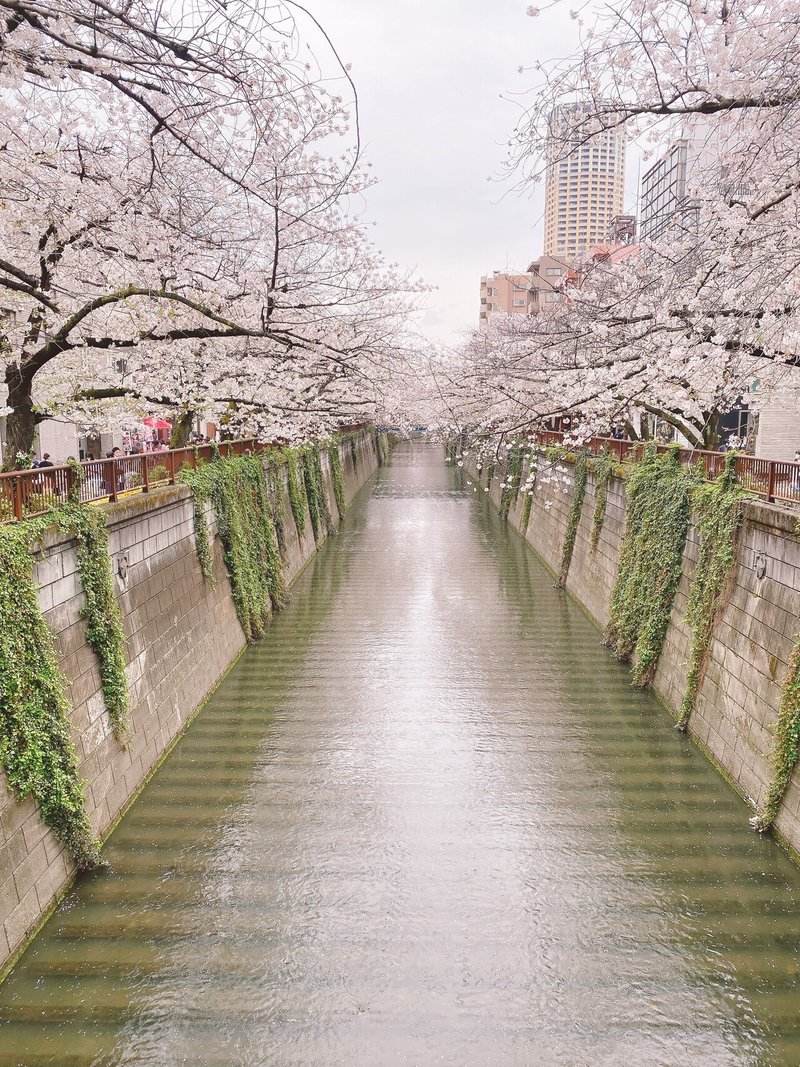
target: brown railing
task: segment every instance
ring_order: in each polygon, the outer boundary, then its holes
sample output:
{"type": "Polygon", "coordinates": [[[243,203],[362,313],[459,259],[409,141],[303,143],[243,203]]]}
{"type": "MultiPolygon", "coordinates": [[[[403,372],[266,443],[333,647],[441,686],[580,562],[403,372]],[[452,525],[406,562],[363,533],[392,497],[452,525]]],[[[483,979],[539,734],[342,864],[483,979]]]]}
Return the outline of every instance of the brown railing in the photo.
{"type": "MultiPolygon", "coordinates": [[[[735,469],[738,481],[745,489],[772,502],[786,502],[800,505],[800,464],[738,454],[735,459],[735,469]]],[[[644,443],[601,437],[594,437],[587,441],[576,440],[574,449],[587,448],[594,455],[606,450],[621,462],[629,457],[634,458],[642,455],[644,443]]],[[[686,465],[702,464],[707,476],[712,479],[718,476],[724,469],[725,453],[694,449],[684,448],[678,450],[680,461],[686,465]]],[[[535,442],[544,447],[564,444],[564,433],[553,431],[543,431],[536,434],[535,442]]],[[[658,445],[658,451],[663,452],[674,446],[658,445]]]]}
{"type": "MultiPolygon", "coordinates": [[[[112,458],[85,461],[79,465],[82,470],[79,498],[82,502],[114,501],[129,495],[148,492],[154,488],[175,484],[183,467],[196,467],[198,462],[210,460],[214,454],[211,444],[194,447],[128,455],[112,458]]],[[[74,488],[75,474],[71,466],[61,465],[0,474],[0,522],[26,518],[44,513],[67,499],[74,488]]],[[[240,455],[257,447],[253,439],[219,443],[218,449],[223,456],[240,455]]]]}

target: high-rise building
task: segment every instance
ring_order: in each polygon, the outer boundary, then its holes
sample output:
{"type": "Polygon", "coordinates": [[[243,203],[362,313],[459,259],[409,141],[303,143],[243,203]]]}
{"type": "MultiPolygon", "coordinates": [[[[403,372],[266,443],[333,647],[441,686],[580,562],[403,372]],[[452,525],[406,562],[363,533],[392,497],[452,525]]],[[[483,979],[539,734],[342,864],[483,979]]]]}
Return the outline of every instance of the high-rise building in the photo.
{"type": "MultiPolygon", "coordinates": [[[[545,194],[545,254],[571,261],[591,246],[604,242],[613,219],[623,212],[625,160],[625,143],[622,131],[616,129],[602,132],[583,145],[577,140],[568,154],[554,146],[561,141],[554,137],[551,155],[547,163],[545,194]]],[[[587,106],[577,103],[558,107],[549,117],[553,132],[574,122],[574,114],[587,106]]]]}

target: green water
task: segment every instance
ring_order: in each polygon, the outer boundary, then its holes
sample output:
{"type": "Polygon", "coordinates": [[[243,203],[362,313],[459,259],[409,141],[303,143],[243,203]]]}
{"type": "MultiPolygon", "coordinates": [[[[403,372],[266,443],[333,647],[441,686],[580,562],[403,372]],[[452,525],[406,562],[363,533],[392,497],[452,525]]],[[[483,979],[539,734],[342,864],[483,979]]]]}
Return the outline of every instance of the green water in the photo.
{"type": "Polygon", "coordinates": [[[800,1065],[798,978],[800,971],[800,873],[776,845],[748,830],[746,807],[600,644],[600,634],[477,493],[460,489],[437,449],[406,443],[295,586],[292,602],[231,673],[112,837],[106,849],[113,870],[81,881],[0,989],[0,1067],[11,1065],[320,1065],[588,1065],[800,1065]]]}

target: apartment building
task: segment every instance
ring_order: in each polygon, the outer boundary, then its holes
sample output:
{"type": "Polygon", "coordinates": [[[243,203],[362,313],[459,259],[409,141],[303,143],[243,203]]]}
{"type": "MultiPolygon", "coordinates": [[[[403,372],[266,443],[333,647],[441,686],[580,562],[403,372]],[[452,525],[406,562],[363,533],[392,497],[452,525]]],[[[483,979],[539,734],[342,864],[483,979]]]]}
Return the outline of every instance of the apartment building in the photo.
{"type": "Polygon", "coordinates": [[[567,273],[567,263],[552,256],[543,255],[529,264],[526,272],[518,273],[495,272],[481,278],[479,323],[484,326],[494,314],[520,314],[527,315],[534,314],[561,299],[558,290],[567,273]]]}

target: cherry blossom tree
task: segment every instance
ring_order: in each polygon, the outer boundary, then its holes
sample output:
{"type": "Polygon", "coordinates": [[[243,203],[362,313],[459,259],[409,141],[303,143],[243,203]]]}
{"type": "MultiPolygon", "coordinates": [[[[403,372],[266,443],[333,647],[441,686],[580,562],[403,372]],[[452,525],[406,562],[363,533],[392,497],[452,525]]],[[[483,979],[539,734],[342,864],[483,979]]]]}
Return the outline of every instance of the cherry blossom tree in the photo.
{"type": "Polygon", "coordinates": [[[0,2],[5,21],[0,107],[0,294],[10,456],[29,449],[37,421],[48,414],[77,414],[89,422],[123,416],[132,406],[168,405],[186,428],[194,411],[224,417],[232,428],[285,436],[374,413],[394,364],[404,358],[404,327],[419,286],[384,262],[370,243],[359,215],[361,195],[371,181],[345,105],[301,54],[292,4],[270,5],[263,13],[244,4],[173,9],[150,4],[24,5],[0,2]]]}
{"type": "Polygon", "coordinates": [[[568,59],[537,66],[532,101],[513,137],[510,168],[527,184],[602,131],[623,128],[629,138],[658,151],[679,136],[703,141],[684,201],[662,239],[643,242],[637,256],[595,266],[546,313],[520,321],[493,321],[486,332],[471,339],[463,355],[467,367],[453,376],[478,387],[487,425],[508,428],[538,425],[554,414],[575,413],[586,431],[607,431],[613,423],[637,424],[642,412],[665,417],[692,445],[714,445],[719,417],[744,397],[756,405],[774,389],[793,388],[800,349],[797,336],[800,239],[798,212],[800,185],[800,49],[795,28],[800,6],[792,2],[628,0],[622,4],[582,9],[579,50],[568,59]]]}

